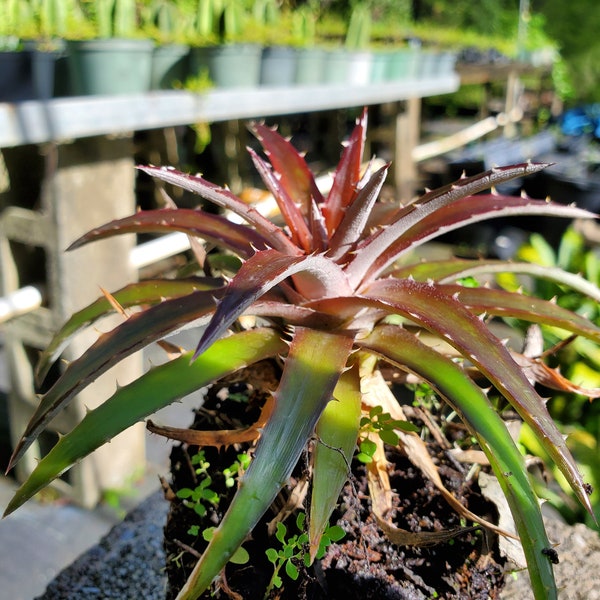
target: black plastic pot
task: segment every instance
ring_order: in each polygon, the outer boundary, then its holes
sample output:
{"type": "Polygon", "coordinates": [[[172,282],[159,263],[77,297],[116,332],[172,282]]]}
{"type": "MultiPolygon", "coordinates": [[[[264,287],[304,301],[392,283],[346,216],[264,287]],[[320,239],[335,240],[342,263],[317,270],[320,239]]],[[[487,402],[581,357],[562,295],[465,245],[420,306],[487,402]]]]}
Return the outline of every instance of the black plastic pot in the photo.
{"type": "Polygon", "coordinates": [[[30,53],[25,51],[0,51],[0,102],[16,102],[33,98],[34,93],[31,72],[31,66],[30,53]]]}

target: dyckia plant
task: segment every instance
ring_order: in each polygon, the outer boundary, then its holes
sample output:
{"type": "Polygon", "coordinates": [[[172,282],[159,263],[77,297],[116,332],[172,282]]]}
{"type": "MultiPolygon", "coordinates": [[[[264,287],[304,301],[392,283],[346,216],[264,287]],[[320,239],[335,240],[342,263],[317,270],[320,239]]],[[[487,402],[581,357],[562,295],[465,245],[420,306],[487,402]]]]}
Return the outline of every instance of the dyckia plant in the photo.
{"type": "MultiPolygon", "coordinates": [[[[90,381],[129,354],[192,322],[206,324],[197,348],[151,370],[132,383],[120,388],[57,443],[17,492],[6,510],[8,514],[80,459],[129,426],[179,398],[230,373],[268,357],[280,357],[284,368],[278,385],[255,427],[218,434],[168,430],[172,436],[217,446],[260,437],[251,464],[240,481],[236,495],[178,598],[194,599],[208,589],[286,483],[301,454],[312,439],[312,492],[308,516],[309,550],[313,558],[345,480],[361,427],[361,410],[367,417],[383,391],[374,384],[378,360],[426,381],[460,415],[487,456],[507,498],[524,549],[536,599],[557,597],[551,562],[555,558],[523,460],[486,391],[494,387],[530,427],[590,512],[589,490],[535,387],[536,380],[556,389],[571,384],[541,362],[515,354],[493,333],[493,318],[511,317],[554,326],[600,342],[600,329],[586,319],[550,302],[488,286],[461,286],[466,277],[507,271],[518,272],[521,265],[488,260],[409,261],[413,249],[441,234],[481,220],[512,215],[543,215],[585,219],[595,216],[585,210],[533,199],[481,193],[500,183],[541,170],[546,165],[529,163],[494,169],[431,192],[402,207],[376,202],[389,166],[361,171],[367,115],[364,111],[344,148],[328,194],[322,195],[302,155],[273,130],[259,123],[251,126],[269,161],[250,150],[252,160],[279,208],[284,226],[278,226],[224,188],[171,168],[139,167],[151,176],[190,191],[238,217],[237,222],[200,210],[166,208],[142,212],[95,229],[73,243],[72,248],[120,233],[182,231],[239,257],[241,264],[229,280],[201,276],[193,279],[144,281],[121,290],[78,313],[63,328],[41,358],[38,374],[41,379],[75,331],[120,305],[127,319],[112,331],[102,334],[83,356],[71,363],[42,399],[9,463],[11,468],[52,419],[90,381]],[[236,323],[244,314],[260,317],[253,328],[242,329],[236,323]],[[418,334],[424,330],[440,342],[424,343],[418,334]],[[130,305],[143,308],[127,316],[130,305]]],[[[560,281],[561,271],[541,268],[532,275],[560,281]]],[[[401,426],[393,405],[387,404],[384,411],[401,426]]],[[[571,276],[570,285],[589,291],[582,280],[571,276]]],[[[380,510],[376,514],[385,531],[392,531],[380,510]]]]}

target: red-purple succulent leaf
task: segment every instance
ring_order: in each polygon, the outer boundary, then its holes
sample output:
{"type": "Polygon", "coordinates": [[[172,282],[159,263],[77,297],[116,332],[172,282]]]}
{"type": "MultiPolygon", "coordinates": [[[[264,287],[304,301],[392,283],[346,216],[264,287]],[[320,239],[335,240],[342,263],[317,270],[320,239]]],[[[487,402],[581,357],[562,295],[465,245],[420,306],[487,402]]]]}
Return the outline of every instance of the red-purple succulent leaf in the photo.
{"type": "Polygon", "coordinates": [[[567,218],[571,219],[578,218],[590,219],[598,216],[591,212],[571,205],[565,205],[544,200],[537,200],[519,196],[507,196],[494,193],[492,194],[483,194],[461,198],[429,215],[410,228],[405,235],[400,236],[399,240],[409,239],[416,236],[437,228],[445,231],[491,218],[510,216],[538,215],[542,216],[567,218]]]}
{"type": "Polygon", "coordinates": [[[301,248],[306,253],[310,253],[313,249],[313,244],[312,235],[307,224],[308,213],[303,214],[294,200],[289,194],[287,189],[283,184],[282,178],[278,176],[266,162],[256,154],[253,150],[248,149],[254,164],[263,181],[275,199],[284,220],[288,227],[292,242],[301,248]]]}
{"type": "Polygon", "coordinates": [[[431,283],[427,284],[408,279],[387,279],[376,281],[364,290],[362,297],[331,299],[324,299],[306,305],[320,312],[334,314],[340,317],[347,316],[357,312],[359,307],[387,308],[391,314],[399,314],[413,321],[446,341],[477,367],[506,398],[520,415],[532,428],[563,473],[586,509],[592,514],[592,508],[580,473],[560,433],[541,399],[507,349],[494,335],[483,322],[458,300],[445,292],[444,287],[431,283]]]}
{"type": "Polygon", "coordinates": [[[206,321],[215,308],[215,300],[220,294],[219,289],[208,291],[198,291],[184,296],[166,300],[143,311],[132,315],[120,325],[109,332],[101,334],[94,344],[80,357],[70,363],[60,378],[41,399],[10,459],[8,470],[12,468],[55,415],[68,405],[76,394],[108,369],[136,351],[181,328],[182,324],[189,326],[206,321]]]}
{"type": "Polygon", "coordinates": [[[352,272],[351,281],[361,280],[374,256],[382,254],[389,246],[403,234],[428,216],[443,207],[454,203],[463,198],[483,191],[495,185],[509,181],[513,179],[538,172],[550,165],[543,163],[524,163],[520,164],[491,169],[483,173],[468,178],[464,177],[453,183],[425,194],[410,204],[391,213],[387,212],[383,222],[378,225],[384,226],[376,231],[363,243],[362,247],[371,246],[370,252],[360,252],[361,258],[356,257],[355,263],[350,267],[352,272]]]}
{"type": "Polygon", "coordinates": [[[261,435],[253,460],[241,480],[236,494],[204,553],[178,597],[182,600],[191,600],[199,597],[202,592],[207,589],[268,508],[290,476],[327,403],[331,400],[332,394],[352,350],[353,338],[299,327],[294,333],[278,389],[275,393],[275,408],[261,435]]]}
{"type": "Polygon", "coordinates": [[[268,242],[270,246],[288,254],[297,255],[301,252],[285,234],[282,230],[261,214],[254,208],[248,205],[227,189],[218,186],[198,176],[183,173],[173,168],[146,166],[138,166],[137,168],[151,176],[194,193],[222,208],[229,210],[251,225],[268,242]]]}
{"type": "Polygon", "coordinates": [[[544,163],[525,163],[521,164],[494,168],[472,177],[464,177],[453,183],[427,193],[418,198],[413,202],[401,208],[396,212],[386,217],[385,228],[374,233],[372,237],[383,237],[379,244],[395,240],[429,215],[448,205],[451,205],[459,200],[479,193],[494,186],[511,180],[520,177],[538,172],[550,165],[544,163]]]}
{"type": "Polygon", "coordinates": [[[584,209],[522,197],[504,196],[496,194],[486,194],[457,199],[450,204],[438,208],[433,212],[416,221],[408,230],[402,232],[403,227],[396,224],[388,226],[361,244],[346,270],[352,283],[364,279],[365,283],[374,279],[403,254],[432,239],[446,233],[480,221],[502,217],[534,215],[569,218],[595,218],[594,214],[584,209]],[[397,225],[398,231],[393,230],[397,225]]]}
{"type": "Polygon", "coordinates": [[[258,249],[266,249],[270,245],[264,237],[248,226],[233,223],[223,216],[209,213],[200,210],[179,208],[175,209],[167,208],[139,212],[134,215],[113,221],[89,231],[69,246],[68,250],[73,250],[90,242],[126,233],[172,233],[176,231],[183,232],[190,236],[201,238],[231,251],[244,258],[251,256],[258,249]]]}
{"type": "Polygon", "coordinates": [[[329,240],[326,228],[324,217],[316,201],[312,198],[310,210],[311,209],[309,221],[310,225],[310,229],[313,237],[313,252],[325,252],[329,245],[329,240]]]}
{"type": "MultiPolygon", "coordinates": [[[[190,246],[190,249],[198,264],[201,269],[205,269],[206,256],[207,252],[203,243],[195,236],[187,235],[190,246]]],[[[177,209],[177,205],[162,186],[158,191],[159,192],[163,202],[163,208],[177,209]]]]}
{"type": "Polygon", "coordinates": [[[321,314],[311,309],[293,304],[274,300],[267,300],[261,299],[250,306],[246,312],[249,315],[266,318],[279,319],[283,319],[288,325],[310,327],[316,329],[332,330],[341,324],[341,320],[334,316],[321,314]]]}
{"type": "Polygon", "coordinates": [[[195,356],[199,355],[217,339],[222,336],[232,323],[256,301],[267,292],[289,277],[292,277],[297,290],[308,297],[328,297],[337,296],[343,289],[345,294],[351,292],[342,269],[332,261],[321,255],[314,255],[295,257],[283,254],[275,250],[265,250],[257,253],[245,262],[228,285],[226,292],[218,304],[215,314],[206,328],[196,350],[195,356]]]}
{"type": "MultiPolygon", "coordinates": [[[[190,278],[177,280],[157,279],[144,280],[127,286],[113,293],[113,298],[125,309],[136,306],[152,304],[156,304],[170,298],[184,296],[200,290],[216,290],[224,285],[223,280],[215,278],[190,278]]],[[[41,354],[35,369],[36,383],[40,386],[50,367],[58,358],[75,334],[104,316],[114,312],[114,308],[107,298],[103,296],[85,308],[75,313],[71,317],[54,336],[47,348],[41,354]]]]}
{"type": "Polygon", "coordinates": [[[191,353],[187,353],[171,361],[151,369],[130,384],[117,388],[114,394],[95,409],[88,411],[81,422],[59,439],[57,443],[37,465],[33,472],[18,490],[6,509],[5,516],[15,510],[24,502],[77,462],[132,425],[160,409],[203,387],[224,376],[265,358],[281,355],[287,353],[287,345],[274,329],[259,328],[248,331],[244,331],[219,341],[197,362],[190,364],[191,353]]]}
{"type": "Polygon", "coordinates": [[[422,283],[407,279],[401,280],[387,279],[376,282],[366,291],[365,296],[389,306],[400,314],[413,320],[433,333],[439,335],[475,365],[506,398],[525,421],[529,424],[564,475],[587,510],[593,515],[593,510],[580,472],[561,435],[542,400],[508,350],[479,318],[471,313],[460,301],[444,291],[444,286],[422,283]]]}
{"type": "Polygon", "coordinates": [[[301,206],[301,210],[306,218],[309,214],[311,199],[313,199],[319,204],[324,201],[317,186],[313,175],[304,158],[289,141],[284,138],[276,131],[262,124],[252,124],[250,128],[261,144],[275,171],[281,177],[281,185],[288,195],[295,202],[301,206]]]}
{"type": "Polygon", "coordinates": [[[549,544],[538,501],[533,491],[523,459],[509,433],[505,424],[492,406],[485,394],[458,364],[419,341],[417,337],[401,327],[385,325],[376,327],[367,337],[356,339],[356,344],[378,355],[401,369],[414,373],[427,382],[453,407],[480,441],[482,448],[488,457],[493,460],[494,471],[506,493],[525,552],[534,590],[537,598],[550,598],[555,587],[551,564],[542,552],[549,544]]]}
{"type": "Polygon", "coordinates": [[[330,241],[330,250],[328,254],[334,260],[342,257],[360,238],[364,231],[373,207],[378,197],[388,172],[389,164],[386,164],[372,175],[359,191],[351,205],[347,207],[340,223],[330,241]]]}
{"type": "Polygon", "coordinates": [[[395,213],[388,216],[387,224],[392,224],[399,220],[403,220],[411,214],[411,209],[431,202],[439,198],[444,198],[442,205],[449,204],[463,197],[474,195],[517,178],[537,173],[548,167],[553,163],[536,163],[528,162],[500,167],[496,167],[469,177],[462,177],[456,181],[428,192],[417,198],[411,203],[398,209],[395,213]]]}
{"type": "Polygon", "coordinates": [[[596,342],[600,342],[600,328],[583,316],[561,307],[554,303],[539,298],[502,290],[480,287],[471,288],[458,285],[446,284],[442,286],[447,294],[451,295],[460,302],[478,314],[486,313],[490,315],[516,318],[531,322],[557,327],[586,337],[596,342]]]}
{"type": "Polygon", "coordinates": [[[361,164],[366,136],[367,116],[367,110],[364,109],[349,139],[346,143],[339,162],[334,173],[333,183],[322,210],[325,220],[328,233],[330,237],[334,234],[343,218],[346,209],[353,202],[360,179],[361,164]]]}

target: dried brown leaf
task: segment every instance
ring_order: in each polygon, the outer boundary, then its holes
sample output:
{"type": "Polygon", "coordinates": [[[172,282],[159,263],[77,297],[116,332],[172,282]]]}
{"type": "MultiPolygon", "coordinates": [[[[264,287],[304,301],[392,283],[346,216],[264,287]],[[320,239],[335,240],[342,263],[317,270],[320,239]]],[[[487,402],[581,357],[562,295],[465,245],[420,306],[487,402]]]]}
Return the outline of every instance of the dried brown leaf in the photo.
{"type": "MultiPolygon", "coordinates": [[[[496,525],[478,516],[470,511],[455,498],[451,491],[446,488],[441,479],[439,472],[430,455],[424,442],[416,433],[396,430],[399,438],[399,446],[407,455],[409,459],[436,487],[449,504],[461,516],[478,523],[499,534],[510,537],[514,537],[514,535],[500,528],[496,525]]],[[[364,387],[361,387],[363,394],[363,402],[370,407],[379,405],[396,420],[406,420],[404,413],[380,372],[376,371],[369,377],[363,377],[364,387]]],[[[377,504],[373,500],[373,509],[378,519],[384,518],[384,514],[378,513],[376,508],[386,506],[385,493],[391,493],[388,479],[387,488],[381,480],[370,493],[382,493],[384,497],[379,499],[377,504]],[[378,487],[383,486],[383,492],[379,492],[378,487]]],[[[388,523],[390,527],[394,526],[388,523]]]]}
{"type": "Polygon", "coordinates": [[[236,443],[253,442],[259,438],[263,427],[268,420],[274,407],[274,399],[270,394],[262,408],[258,420],[252,425],[245,428],[229,430],[205,431],[157,425],[150,420],[146,421],[146,426],[149,431],[167,438],[183,442],[192,445],[202,446],[226,447],[236,443]]]}

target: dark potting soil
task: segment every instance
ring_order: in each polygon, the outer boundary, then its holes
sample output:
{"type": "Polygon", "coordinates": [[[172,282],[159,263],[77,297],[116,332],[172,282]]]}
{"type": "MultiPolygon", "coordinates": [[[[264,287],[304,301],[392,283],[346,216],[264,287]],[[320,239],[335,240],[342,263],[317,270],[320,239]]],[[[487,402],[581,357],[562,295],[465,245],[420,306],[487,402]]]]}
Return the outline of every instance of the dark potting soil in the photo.
{"type": "MultiPolygon", "coordinates": [[[[389,542],[371,514],[365,466],[355,461],[352,465],[352,476],[340,495],[339,504],[329,523],[341,526],[345,532],[344,538],[329,546],[323,558],[306,569],[301,560],[294,562],[300,574],[295,582],[281,569],[282,587],[274,587],[265,595],[273,574],[273,564],[269,562],[265,553],[268,548],[281,549],[281,543],[268,532],[268,524],[288,499],[294,488],[307,472],[305,455],[298,465],[289,484],[243,545],[251,558],[245,565],[227,564],[221,586],[202,598],[227,598],[252,600],[266,598],[318,600],[387,599],[415,600],[437,598],[469,600],[497,598],[504,584],[503,561],[499,556],[495,536],[481,529],[465,531],[451,540],[427,547],[397,546],[389,542]]],[[[166,567],[168,580],[167,599],[174,599],[206,545],[200,532],[218,524],[235,491],[235,487],[226,487],[222,470],[233,464],[238,454],[248,450],[248,445],[219,449],[204,447],[204,455],[212,480],[210,488],[221,497],[217,507],[205,501],[206,514],[202,517],[173,494],[183,488],[194,489],[199,483],[192,460],[199,448],[180,445],[174,447],[171,458],[173,478],[166,495],[171,501],[165,532],[166,567]]],[[[437,490],[401,452],[391,448],[387,454],[393,498],[393,512],[390,516],[396,526],[414,532],[451,530],[471,525],[454,512],[437,490]]],[[[213,386],[195,420],[194,428],[208,430],[242,427],[255,421],[266,396],[258,387],[237,378],[213,386]]],[[[466,468],[458,464],[433,439],[428,441],[428,446],[446,487],[473,512],[491,521],[495,521],[495,508],[482,497],[475,478],[466,478],[466,468]]],[[[295,515],[302,506],[285,521],[289,536],[296,534],[295,515]]],[[[468,434],[459,427],[452,435],[468,438],[468,434]]],[[[265,389],[274,389],[271,381],[265,389]]]]}

